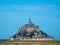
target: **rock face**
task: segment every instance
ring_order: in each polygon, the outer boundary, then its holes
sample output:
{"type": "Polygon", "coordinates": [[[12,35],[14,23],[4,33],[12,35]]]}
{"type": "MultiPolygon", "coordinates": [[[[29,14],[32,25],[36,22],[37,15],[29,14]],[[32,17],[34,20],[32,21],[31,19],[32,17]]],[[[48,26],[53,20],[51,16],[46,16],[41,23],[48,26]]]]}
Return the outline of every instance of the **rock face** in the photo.
{"type": "Polygon", "coordinates": [[[36,25],[32,23],[31,20],[30,18],[28,24],[26,24],[23,26],[21,26],[23,27],[18,29],[18,33],[17,33],[10,38],[10,40],[53,40],[54,38],[53,37],[48,35],[40,30],[38,26],[34,26],[36,25]]]}

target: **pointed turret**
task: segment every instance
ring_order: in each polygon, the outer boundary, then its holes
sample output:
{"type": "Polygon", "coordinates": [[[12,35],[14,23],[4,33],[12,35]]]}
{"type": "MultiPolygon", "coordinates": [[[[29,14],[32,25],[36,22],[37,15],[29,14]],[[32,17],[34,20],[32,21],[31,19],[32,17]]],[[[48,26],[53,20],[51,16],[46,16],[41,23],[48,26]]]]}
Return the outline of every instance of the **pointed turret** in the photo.
{"type": "Polygon", "coordinates": [[[31,18],[29,18],[29,23],[31,23],[31,18]]]}
{"type": "Polygon", "coordinates": [[[34,26],[34,24],[31,20],[31,18],[29,18],[29,22],[27,23],[31,26],[34,26]]]}

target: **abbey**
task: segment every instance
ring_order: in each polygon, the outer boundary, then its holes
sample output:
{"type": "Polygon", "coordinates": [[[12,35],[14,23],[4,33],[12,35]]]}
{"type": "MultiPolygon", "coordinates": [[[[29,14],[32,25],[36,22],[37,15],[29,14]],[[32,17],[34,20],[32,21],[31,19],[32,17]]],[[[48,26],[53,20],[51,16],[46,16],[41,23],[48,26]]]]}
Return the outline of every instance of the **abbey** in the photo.
{"type": "Polygon", "coordinates": [[[50,36],[42,31],[41,32],[40,28],[30,21],[32,20],[30,18],[28,24],[26,24],[20,28],[19,28],[17,33],[11,37],[10,36],[10,40],[54,40],[54,37],[50,36]]]}

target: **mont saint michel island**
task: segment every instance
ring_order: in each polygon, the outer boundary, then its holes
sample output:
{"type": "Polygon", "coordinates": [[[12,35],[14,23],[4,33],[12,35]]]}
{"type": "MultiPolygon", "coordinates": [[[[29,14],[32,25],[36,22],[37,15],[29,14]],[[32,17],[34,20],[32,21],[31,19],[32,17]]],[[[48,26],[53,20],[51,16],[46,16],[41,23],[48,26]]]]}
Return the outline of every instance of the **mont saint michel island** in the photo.
{"type": "Polygon", "coordinates": [[[31,20],[31,18],[29,18],[28,24],[26,24],[20,28],[20,26],[17,33],[11,36],[9,40],[54,40],[54,37],[47,34],[40,30],[39,26],[36,26],[31,20]]]}

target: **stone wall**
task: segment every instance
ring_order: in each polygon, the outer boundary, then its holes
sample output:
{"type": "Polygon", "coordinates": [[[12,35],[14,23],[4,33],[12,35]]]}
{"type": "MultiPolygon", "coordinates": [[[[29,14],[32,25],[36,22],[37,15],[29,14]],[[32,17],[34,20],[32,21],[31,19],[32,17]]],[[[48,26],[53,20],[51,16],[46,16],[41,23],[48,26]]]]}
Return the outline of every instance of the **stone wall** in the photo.
{"type": "Polygon", "coordinates": [[[1,40],[0,43],[0,45],[60,45],[60,41],[57,41],[53,40],[55,41],[49,40],[42,40],[44,41],[40,40],[42,41],[36,40],[24,40],[26,41],[22,40],[21,41],[17,40],[12,40],[14,41],[8,40],[1,40]]]}

